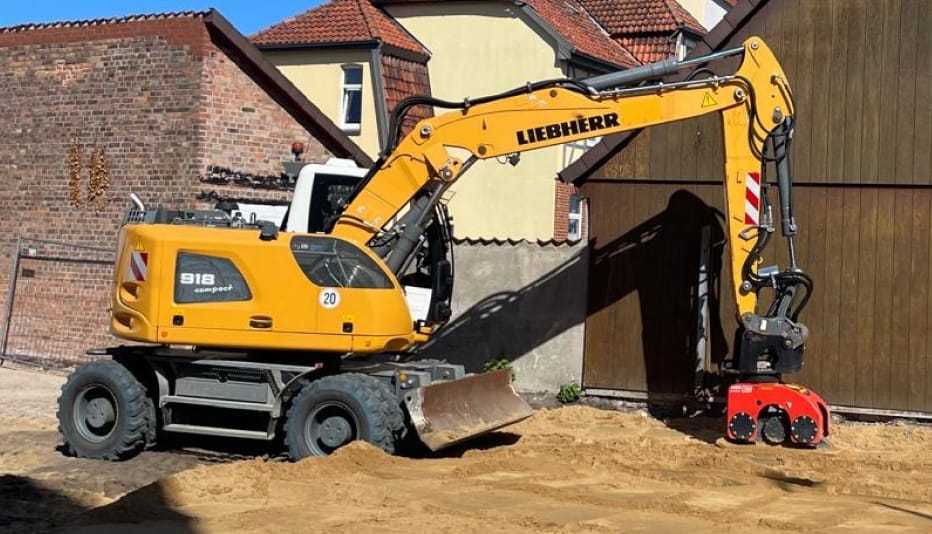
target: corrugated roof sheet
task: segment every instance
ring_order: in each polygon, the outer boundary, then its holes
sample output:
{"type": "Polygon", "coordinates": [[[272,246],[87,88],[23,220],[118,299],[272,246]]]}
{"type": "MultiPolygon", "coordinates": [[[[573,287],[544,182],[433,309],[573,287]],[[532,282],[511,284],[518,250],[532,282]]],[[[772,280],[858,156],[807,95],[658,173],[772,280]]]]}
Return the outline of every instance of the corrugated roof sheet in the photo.
{"type": "Polygon", "coordinates": [[[488,238],[458,238],[454,237],[452,241],[456,244],[460,244],[488,246],[505,246],[528,245],[533,245],[541,247],[551,247],[574,246],[580,244],[583,240],[558,240],[554,239],[544,240],[510,239],[488,238]]]}
{"type": "Polygon", "coordinates": [[[111,24],[183,18],[205,18],[211,11],[180,11],[175,12],[140,14],[119,17],[79,20],[58,21],[37,23],[28,23],[7,27],[0,28],[0,33],[11,33],[53,28],[66,28],[89,27],[111,24]]]}

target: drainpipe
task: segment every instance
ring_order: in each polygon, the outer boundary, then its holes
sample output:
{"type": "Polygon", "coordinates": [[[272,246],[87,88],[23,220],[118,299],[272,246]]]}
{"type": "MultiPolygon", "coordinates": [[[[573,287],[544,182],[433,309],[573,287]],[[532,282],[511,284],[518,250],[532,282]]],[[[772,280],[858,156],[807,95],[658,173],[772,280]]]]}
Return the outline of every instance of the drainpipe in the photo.
{"type": "Polygon", "coordinates": [[[370,60],[374,101],[375,107],[377,128],[379,141],[380,152],[384,152],[388,136],[388,116],[386,108],[386,95],[384,87],[384,79],[382,73],[382,44],[380,41],[377,46],[371,50],[371,56],[370,60]]]}

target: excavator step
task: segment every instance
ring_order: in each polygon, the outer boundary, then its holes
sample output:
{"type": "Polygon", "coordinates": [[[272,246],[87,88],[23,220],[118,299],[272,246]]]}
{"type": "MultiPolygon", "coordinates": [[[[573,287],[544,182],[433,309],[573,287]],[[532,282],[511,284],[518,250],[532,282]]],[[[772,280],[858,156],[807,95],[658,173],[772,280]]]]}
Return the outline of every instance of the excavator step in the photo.
{"type": "Polygon", "coordinates": [[[266,412],[271,413],[277,411],[277,407],[273,404],[269,404],[237,401],[223,400],[211,398],[206,398],[168,395],[162,398],[160,405],[173,404],[178,404],[210,407],[251,411],[266,412]]]}
{"type": "Polygon", "coordinates": [[[267,432],[237,429],[184,424],[173,424],[164,425],[163,430],[170,432],[203,435],[240,438],[267,441],[274,439],[274,435],[267,432]]]}

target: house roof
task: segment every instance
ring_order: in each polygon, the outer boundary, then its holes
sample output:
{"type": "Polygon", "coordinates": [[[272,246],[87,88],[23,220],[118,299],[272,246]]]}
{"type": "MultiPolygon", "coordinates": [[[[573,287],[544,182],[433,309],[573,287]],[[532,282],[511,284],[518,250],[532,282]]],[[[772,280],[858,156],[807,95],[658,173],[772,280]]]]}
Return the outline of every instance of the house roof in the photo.
{"type": "Polygon", "coordinates": [[[368,0],[332,0],[327,3],[276,24],[252,36],[252,41],[261,48],[287,47],[308,45],[380,42],[421,56],[426,60],[430,52],[396,21],[368,0]]]}
{"type": "Polygon", "coordinates": [[[0,29],[0,47],[36,43],[89,41],[101,35],[119,37],[140,35],[140,23],[160,23],[146,31],[171,32],[173,28],[162,24],[175,21],[199,22],[205,24],[213,43],[227,54],[290,115],[337,157],[351,158],[361,166],[370,166],[373,162],[359,147],[277,70],[247,38],[240,33],[217,10],[136,15],[114,18],[24,24],[0,29]]]}
{"type": "MultiPolygon", "coordinates": [[[[734,0],[734,5],[720,22],[704,36],[688,57],[704,55],[721,49],[744,25],[769,0],[734,0]]],[[[558,174],[560,180],[580,185],[586,181],[592,173],[625,147],[639,134],[641,130],[635,130],[606,137],[599,143],[558,174]]],[[[663,78],[664,82],[679,81],[683,76],[681,72],[663,78]]]]}
{"type": "Polygon", "coordinates": [[[581,54],[622,67],[632,67],[641,64],[631,53],[618,43],[612,40],[610,36],[576,0],[522,0],[524,4],[529,5],[540,17],[581,54]]]}
{"type": "MultiPolygon", "coordinates": [[[[574,49],[574,52],[600,62],[622,67],[632,67],[641,63],[622,46],[612,40],[608,34],[576,0],[511,0],[519,6],[528,6],[550,30],[574,49]]],[[[456,0],[370,0],[376,5],[447,2],[456,0]]]]}
{"type": "Polygon", "coordinates": [[[675,0],[578,0],[583,6],[613,37],[624,34],[671,32],[686,30],[702,36],[707,30],[684,8],[675,0]]]}

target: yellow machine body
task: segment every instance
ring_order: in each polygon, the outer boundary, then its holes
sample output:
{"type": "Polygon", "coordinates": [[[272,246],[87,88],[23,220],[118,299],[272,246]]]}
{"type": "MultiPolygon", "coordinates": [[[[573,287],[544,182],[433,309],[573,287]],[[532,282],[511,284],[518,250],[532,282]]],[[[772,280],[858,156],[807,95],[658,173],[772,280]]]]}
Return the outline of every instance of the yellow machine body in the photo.
{"type": "MultiPolygon", "coordinates": [[[[681,82],[668,88],[595,93],[553,87],[495,99],[423,120],[385,157],[326,234],[283,233],[261,240],[257,228],[226,228],[179,224],[126,224],[121,231],[112,307],[112,333],[121,338],[150,343],[226,348],[367,353],[403,351],[429,339],[430,327],[417,328],[406,303],[404,290],[390,266],[392,258],[383,259],[369,246],[426,187],[444,188],[464,174],[469,160],[495,158],[554,145],[712,114],[721,115],[724,133],[726,217],[733,277],[732,286],[740,317],[756,311],[757,295],[742,288],[742,266],[749,255],[758,225],[747,217],[748,178],[760,170],[764,139],[782,120],[795,114],[787,78],[772,52],[758,36],[744,41],[742,63],[734,75],[681,82]],[[347,287],[341,283],[315,283],[296,261],[294,242],[306,239],[339,243],[384,277],[383,287],[347,287]],[[242,277],[249,298],[203,302],[178,302],[177,295],[183,277],[198,273],[183,273],[177,262],[184,253],[229,262],[242,277]]],[[[213,290],[223,291],[224,285],[212,279],[213,290]]]]}
{"type": "Polygon", "coordinates": [[[261,240],[256,229],[239,229],[160,224],[129,224],[122,228],[112,304],[111,333],[122,338],[142,342],[227,348],[368,353],[406,350],[423,337],[416,333],[402,289],[380,259],[365,248],[343,242],[365,256],[390,281],[387,288],[323,287],[312,282],[297,261],[292,241],[304,238],[324,243],[343,240],[332,236],[282,233],[275,239],[261,240]],[[200,302],[177,302],[176,293],[180,283],[187,281],[196,290],[227,289],[231,281],[218,276],[207,284],[184,272],[178,260],[185,254],[226,260],[238,271],[249,292],[240,299],[200,302]]]}

